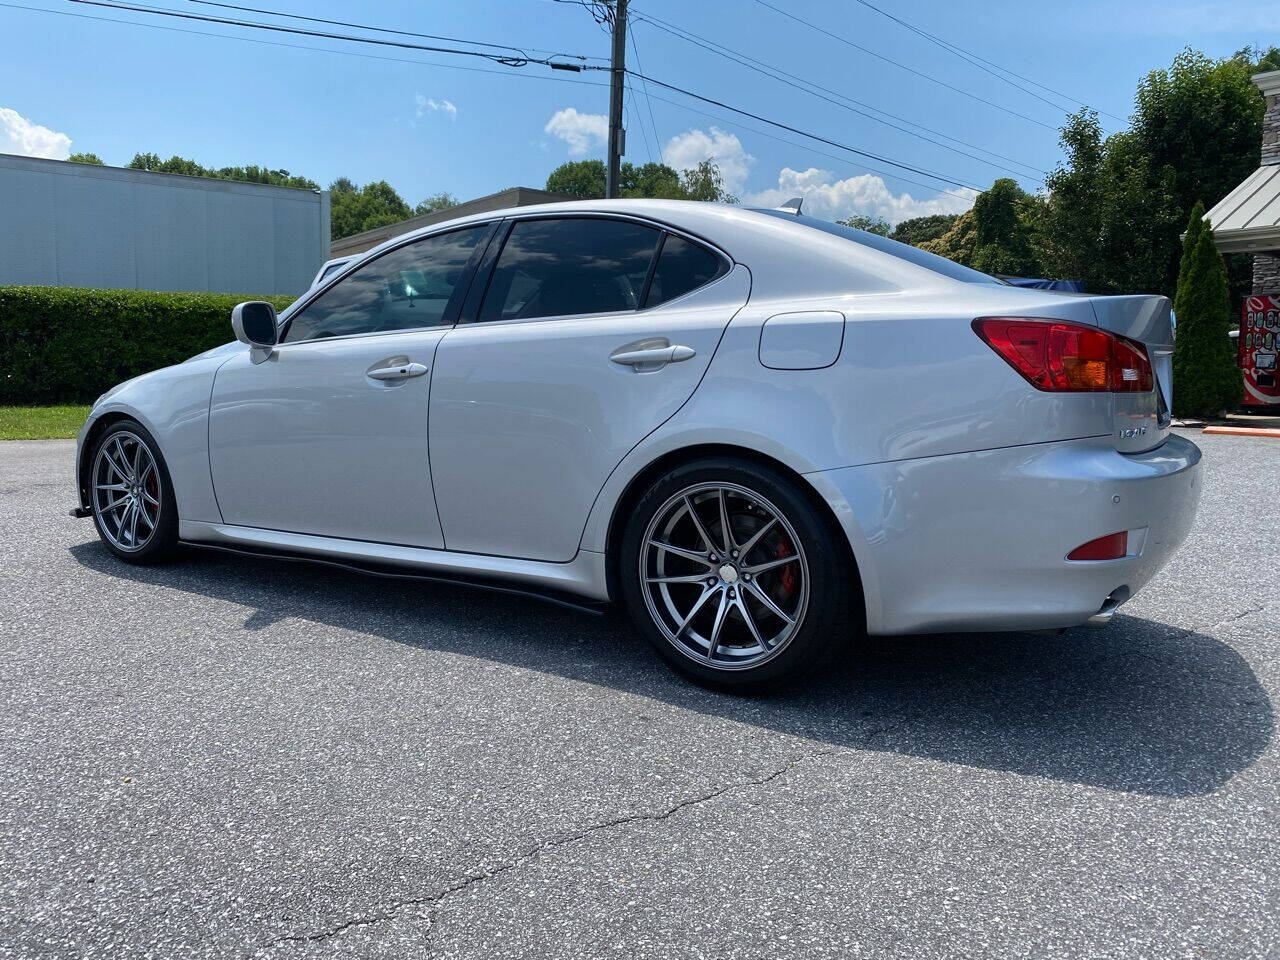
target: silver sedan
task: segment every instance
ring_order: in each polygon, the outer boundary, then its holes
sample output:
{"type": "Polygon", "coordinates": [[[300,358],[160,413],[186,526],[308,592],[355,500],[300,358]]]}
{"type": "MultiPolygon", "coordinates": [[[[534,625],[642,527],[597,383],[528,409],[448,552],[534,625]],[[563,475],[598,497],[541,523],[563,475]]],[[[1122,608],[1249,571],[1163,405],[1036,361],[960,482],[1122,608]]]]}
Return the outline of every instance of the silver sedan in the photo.
{"type": "Polygon", "coordinates": [[[475,215],[397,238],[345,264],[277,317],[269,303],[241,303],[231,318],[238,341],[119,385],[98,400],[79,439],[77,514],[92,516],[106,549],[131,563],[164,560],[182,543],[336,563],[374,573],[451,578],[624,605],[661,655],[697,681],[739,688],[766,686],[815,668],[848,637],[943,631],[1052,629],[1105,621],[1158,571],[1188,534],[1199,494],[1199,449],[1170,432],[1172,332],[1167,298],[1083,296],[1017,288],[906,245],[797,214],[697,203],[633,200],[557,204],[475,215]]]}

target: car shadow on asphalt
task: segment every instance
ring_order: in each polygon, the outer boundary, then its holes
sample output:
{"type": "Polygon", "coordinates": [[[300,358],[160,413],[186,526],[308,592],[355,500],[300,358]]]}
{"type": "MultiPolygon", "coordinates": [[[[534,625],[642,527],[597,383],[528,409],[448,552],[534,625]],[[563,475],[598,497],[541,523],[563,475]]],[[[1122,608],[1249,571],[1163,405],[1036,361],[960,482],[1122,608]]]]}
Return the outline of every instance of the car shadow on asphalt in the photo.
{"type": "Polygon", "coordinates": [[[484,659],[654,698],[671,705],[838,747],[886,752],[1152,796],[1184,797],[1211,793],[1252,764],[1270,743],[1275,725],[1272,704],[1249,665],[1232,647],[1210,636],[1123,614],[1104,630],[1078,629],[1056,635],[978,634],[872,639],[794,691],[763,697],[739,697],[702,689],[678,677],[654,654],[619,612],[596,618],[529,599],[456,586],[370,579],[321,567],[190,551],[170,566],[138,567],[119,562],[94,540],[69,548],[76,561],[99,574],[176,589],[253,608],[242,628],[252,631],[291,617],[359,632],[366,637],[484,659]]]}

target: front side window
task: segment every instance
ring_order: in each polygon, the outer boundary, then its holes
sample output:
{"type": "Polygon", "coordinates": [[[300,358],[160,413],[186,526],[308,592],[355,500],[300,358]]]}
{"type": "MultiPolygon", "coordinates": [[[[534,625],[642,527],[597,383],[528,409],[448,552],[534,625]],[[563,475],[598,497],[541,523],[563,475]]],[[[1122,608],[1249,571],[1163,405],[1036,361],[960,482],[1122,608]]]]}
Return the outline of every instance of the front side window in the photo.
{"type": "Polygon", "coordinates": [[[469,262],[476,247],[488,234],[492,225],[485,224],[423,239],[398,248],[365,265],[331,287],[290,320],[284,343],[358,334],[424,328],[451,322],[463,293],[469,262]]]}
{"type": "Polygon", "coordinates": [[[683,295],[717,278],[728,268],[723,258],[699,244],[674,235],[668,235],[662,247],[645,303],[646,308],[655,306],[683,295]]]}
{"type": "Polygon", "coordinates": [[[482,321],[633,311],[639,308],[649,270],[661,233],[656,229],[632,222],[594,218],[569,218],[516,221],[496,264],[479,317],[482,321]]]}

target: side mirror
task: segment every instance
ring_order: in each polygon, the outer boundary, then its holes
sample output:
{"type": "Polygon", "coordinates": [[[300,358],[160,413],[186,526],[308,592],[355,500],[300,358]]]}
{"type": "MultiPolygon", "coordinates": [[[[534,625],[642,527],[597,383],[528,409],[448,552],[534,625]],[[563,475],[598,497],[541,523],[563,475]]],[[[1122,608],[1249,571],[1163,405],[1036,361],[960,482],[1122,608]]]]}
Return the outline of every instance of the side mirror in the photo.
{"type": "Polygon", "coordinates": [[[271,303],[260,301],[250,301],[236,305],[232,312],[232,327],[237,339],[253,348],[253,362],[259,363],[269,358],[277,342],[278,333],[276,311],[271,303]]]}

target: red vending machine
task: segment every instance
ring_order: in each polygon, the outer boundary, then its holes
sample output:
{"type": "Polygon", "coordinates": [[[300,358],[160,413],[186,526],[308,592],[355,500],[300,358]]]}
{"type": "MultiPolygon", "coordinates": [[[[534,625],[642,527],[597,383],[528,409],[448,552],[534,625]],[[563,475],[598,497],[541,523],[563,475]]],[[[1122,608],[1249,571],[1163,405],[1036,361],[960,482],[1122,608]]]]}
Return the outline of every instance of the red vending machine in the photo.
{"type": "Polygon", "coordinates": [[[1280,407],[1280,373],[1277,369],[1277,354],[1280,350],[1280,300],[1270,296],[1251,296],[1244,300],[1242,321],[1238,338],[1239,363],[1242,370],[1245,391],[1243,405],[1249,407],[1280,407]]]}

